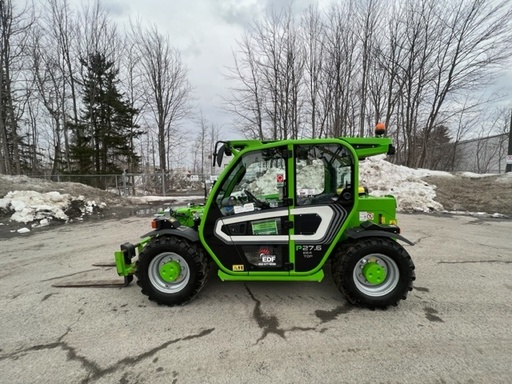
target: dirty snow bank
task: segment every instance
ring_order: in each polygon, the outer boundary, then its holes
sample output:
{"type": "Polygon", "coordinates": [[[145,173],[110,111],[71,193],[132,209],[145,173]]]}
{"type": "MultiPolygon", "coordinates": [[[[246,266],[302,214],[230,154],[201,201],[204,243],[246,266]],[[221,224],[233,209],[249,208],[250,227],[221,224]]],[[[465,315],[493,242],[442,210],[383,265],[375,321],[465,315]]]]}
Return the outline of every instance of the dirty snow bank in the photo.
{"type": "Polygon", "coordinates": [[[56,191],[44,193],[28,190],[26,191],[16,191],[7,193],[4,197],[0,199],[0,214],[4,214],[11,215],[10,220],[24,224],[31,223],[33,228],[39,226],[44,226],[49,224],[51,220],[58,220],[66,222],[71,218],[80,218],[85,214],[90,213],[99,208],[105,208],[104,202],[98,206],[94,201],[86,201],[84,196],[74,197],[69,194],[62,194],[56,191]]]}
{"type": "MultiPolygon", "coordinates": [[[[367,187],[370,193],[376,196],[393,195],[397,200],[398,210],[404,212],[421,212],[444,211],[443,206],[435,200],[436,196],[435,187],[421,179],[430,176],[454,177],[451,173],[424,169],[414,169],[393,164],[385,160],[385,155],[373,156],[360,162],[360,177],[359,184],[367,187]]],[[[323,166],[321,162],[317,167],[306,167],[298,177],[298,184],[313,191],[323,188],[323,166]]],[[[286,173],[280,169],[271,169],[252,183],[249,188],[253,193],[260,194],[276,192],[276,173],[286,173]]]]}
{"type": "Polygon", "coordinates": [[[398,208],[399,211],[410,212],[421,212],[444,211],[443,207],[439,202],[435,201],[436,194],[435,189],[437,188],[421,179],[431,176],[454,177],[451,173],[440,171],[435,171],[424,169],[414,169],[403,166],[393,164],[385,160],[385,155],[381,155],[368,158],[360,163],[360,184],[368,187],[370,193],[376,196],[392,195],[396,197],[398,208]]]}

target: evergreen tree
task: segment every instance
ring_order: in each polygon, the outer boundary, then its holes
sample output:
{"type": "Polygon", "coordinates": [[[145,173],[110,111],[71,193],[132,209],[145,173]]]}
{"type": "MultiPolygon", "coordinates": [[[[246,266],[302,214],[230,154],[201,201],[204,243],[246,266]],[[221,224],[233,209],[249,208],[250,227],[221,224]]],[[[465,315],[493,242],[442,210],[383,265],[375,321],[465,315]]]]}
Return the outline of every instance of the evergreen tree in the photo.
{"type": "Polygon", "coordinates": [[[419,142],[426,146],[427,152],[425,163],[425,167],[429,169],[444,170],[448,170],[450,162],[453,156],[454,145],[451,141],[451,137],[449,129],[443,125],[436,125],[427,137],[424,130],[420,131],[418,143],[419,142]]]}
{"type": "Polygon", "coordinates": [[[118,173],[126,169],[135,170],[139,162],[139,158],[132,147],[133,138],[143,133],[134,122],[134,117],[139,111],[129,106],[129,104],[117,88],[119,71],[115,67],[113,61],[107,60],[104,54],[96,53],[89,55],[87,60],[81,59],[81,63],[86,70],[83,83],[82,94],[83,105],[79,123],[70,125],[73,133],[73,143],[70,148],[74,171],[81,174],[94,173],[99,174],[118,173]]]}

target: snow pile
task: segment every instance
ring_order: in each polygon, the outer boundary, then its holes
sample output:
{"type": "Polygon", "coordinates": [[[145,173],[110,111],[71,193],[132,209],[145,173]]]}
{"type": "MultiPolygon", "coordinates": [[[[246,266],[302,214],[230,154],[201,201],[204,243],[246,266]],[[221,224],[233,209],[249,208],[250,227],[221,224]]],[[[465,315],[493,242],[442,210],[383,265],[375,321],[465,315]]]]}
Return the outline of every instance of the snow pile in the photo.
{"type": "MultiPolygon", "coordinates": [[[[42,193],[30,191],[18,191],[10,192],[4,197],[0,199],[0,213],[12,214],[10,220],[26,224],[31,222],[33,227],[49,225],[50,221],[54,219],[67,222],[72,217],[80,217],[84,214],[93,212],[98,206],[94,201],[86,201],[82,195],[77,198],[67,194],[62,194],[56,191],[52,192],[42,193]]],[[[104,203],[99,206],[104,207],[104,203]]]]}
{"type": "MultiPolygon", "coordinates": [[[[19,233],[29,232],[31,228],[51,225],[51,220],[65,222],[80,218],[106,207],[105,203],[98,204],[94,201],[87,201],[83,195],[92,196],[98,201],[106,198],[110,205],[109,197],[102,197],[95,188],[75,183],[65,183],[55,184],[47,181],[28,178],[24,176],[10,176],[0,175],[0,193],[7,193],[0,201],[0,220],[8,217],[11,221],[25,224],[25,228],[17,229],[19,233]],[[56,188],[61,188],[71,193],[62,193],[52,190],[56,188]]],[[[385,160],[385,155],[371,157],[360,162],[360,174],[359,185],[366,186],[371,194],[376,196],[389,195],[396,196],[399,211],[422,212],[443,211],[441,204],[435,201],[436,195],[436,186],[428,183],[422,179],[431,176],[453,178],[455,184],[460,176],[470,178],[493,176],[492,182],[503,184],[508,188],[512,183],[512,173],[500,175],[480,175],[467,172],[455,175],[445,172],[410,168],[393,164],[385,160]]],[[[252,173],[241,187],[241,192],[246,188],[257,196],[279,193],[278,180],[286,176],[283,168],[275,167],[268,170],[260,169],[252,173]]],[[[322,192],[324,180],[323,166],[322,161],[306,163],[299,162],[300,171],[297,176],[298,194],[314,195],[322,192]]],[[[184,195],[164,197],[158,196],[130,197],[131,203],[141,203],[166,200],[177,201],[196,199],[201,196],[184,195]]],[[[498,212],[491,217],[506,217],[498,212]]],[[[5,224],[0,221],[0,226],[5,224]]],[[[459,212],[465,214],[469,212],[459,212]]]]}
{"type": "Polygon", "coordinates": [[[398,211],[405,211],[409,212],[414,211],[420,212],[443,211],[443,206],[434,200],[436,196],[435,187],[422,180],[422,178],[429,176],[436,176],[453,177],[453,175],[447,172],[426,170],[427,169],[414,169],[403,166],[393,164],[383,159],[386,155],[381,155],[368,158],[360,163],[360,184],[366,186],[371,194],[377,196],[392,195],[396,198],[398,211]]]}
{"type": "MultiPolygon", "coordinates": [[[[421,169],[414,169],[393,164],[385,160],[385,154],[368,158],[360,163],[360,177],[359,184],[367,187],[370,193],[375,196],[393,195],[397,200],[398,210],[409,212],[422,212],[443,211],[443,206],[435,200],[435,186],[427,183],[421,179],[428,176],[454,177],[451,173],[421,169]]],[[[317,163],[302,167],[297,182],[301,187],[310,189],[319,192],[323,186],[323,163],[317,163]]],[[[276,178],[278,174],[285,174],[284,170],[271,168],[246,187],[257,196],[279,192],[276,186],[276,178]]]]}
{"type": "Polygon", "coordinates": [[[475,179],[476,178],[482,178],[492,176],[496,176],[496,174],[481,174],[470,172],[460,172],[462,173],[458,173],[463,177],[475,179]]]}
{"type": "Polygon", "coordinates": [[[283,175],[284,178],[286,174],[284,169],[278,168],[270,168],[259,176],[252,182],[242,187],[250,191],[255,195],[267,195],[274,194],[278,193],[278,189],[276,181],[278,175],[283,175]]]}

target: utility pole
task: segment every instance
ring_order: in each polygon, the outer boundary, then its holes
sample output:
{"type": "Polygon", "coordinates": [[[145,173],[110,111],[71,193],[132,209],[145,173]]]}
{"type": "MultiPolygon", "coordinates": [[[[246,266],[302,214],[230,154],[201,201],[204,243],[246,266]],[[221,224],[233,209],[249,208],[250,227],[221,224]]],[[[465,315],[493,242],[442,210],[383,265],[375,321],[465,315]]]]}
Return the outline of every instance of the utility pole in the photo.
{"type": "Polygon", "coordinates": [[[511,108],[510,122],[509,129],[509,133],[508,152],[507,160],[506,171],[504,172],[512,172],[512,166],[511,159],[510,159],[512,156],[512,110],[511,108]]]}

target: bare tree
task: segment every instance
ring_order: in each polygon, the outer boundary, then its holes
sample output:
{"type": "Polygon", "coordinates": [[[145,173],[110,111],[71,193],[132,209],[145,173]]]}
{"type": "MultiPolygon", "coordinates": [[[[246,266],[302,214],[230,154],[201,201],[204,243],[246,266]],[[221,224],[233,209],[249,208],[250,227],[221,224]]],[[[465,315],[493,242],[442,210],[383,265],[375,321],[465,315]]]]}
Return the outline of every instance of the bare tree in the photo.
{"type": "MultiPolygon", "coordinates": [[[[37,100],[37,105],[42,106],[50,117],[51,124],[48,128],[51,132],[53,147],[51,151],[51,174],[55,175],[62,170],[71,171],[70,156],[69,117],[74,125],[78,124],[78,104],[76,86],[77,65],[72,58],[78,56],[72,49],[72,45],[76,42],[76,24],[67,0],[48,0],[40,10],[40,16],[36,21],[31,31],[31,47],[30,64],[35,92],[34,96],[37,100]]],[[[39,127],[40,131],[45,127],[39,127]]]]}
{"type": "MultiPolygon", "coordinates": [[[[452,93],[468,90],[472,90],[488,83],[488,81],[496,76],[496,72],[505,61],[510,59],[512,52],[512,7],[509,1],[488,2],[479,0],[470,0],[448,5],[448,12],[440,9],[441,21],[438,25],[443,25],[441,40],[435,47],[435,52],[438,69],[432,81],[432,92],[430,96],[428,116],[425,126],[425,140],[428,140],[428,135],[438,121],[443,107],[452,93]]],[[[423,165],[426,157],[426,145],[424,145],[418,163],[419,167],[423,165]]]]}
{"type": "Polygon", "coordinates": [[[100,0],[94,0],[94,2],[87,3],[83,3],[79,15],[78,43],[80,60],[87,59],[90,55],[98,53],[104,54],[106,58],[115,62],[119,62],[120,51],[118,47],[122,46],[122,41],[118,32],[116,24],[112,20],[109,13],[102,5],[100,0]]]}
{"type": "Polygon", "coordinates": [[[208,147],[207,139],[208,140],[207,134],[208,130],[208,122],[205,118],[201,109],[198,121],[199,127],[199,131],[197,135],[197,138],[192,149],[197,157],[196,162],[194,169],[203,177],[205,172],[205,160],[207,157],[206,151],[208,147]]]}
{"type": "Polygon", "coordinates": [[[455,141],[452,157],[456,154],[457,142],[473,128],[464,123],[473,119],[477,106],[486,101],[481,97],[482,86],[488,83],[512,57],[512,5],[508,1],[457,0],[448,4],[432,0],[401,0],[391,4],[377,0],[347,0],[331,5],[323,15],[313,5],[304,12],[300,23],[295,22],[293,12],[271,13],[248,28],[234,55],[235,64],[230,77],[234,81],[228,109],[240,118],[244,132],[252,137],[287,138],[299,133],[308,136],[368,135],[377,121],[384,121],[399,148],[395,161],[409,166],[420,167],[436,163],[432,158],[437,143],[451,136],[455,141]],[[300,129],[292,129],[293,116],[300,118],[300,129]],[[459,103],[461,97],[467,97],[467,103],[459,103]]]}
{"type": "MultiPolygon", "coordinates": [[[[375,72],[374,62],[376,61],[374,54],[377,43],[377,35],[381,26],[381,18],[382,8],[380,7],[379,0],[367,0],[357,3],[356,9],[355,30],[358,35],[358,39],[360,43],[361,60],[361,72],[360,83],[358,92],[360,96],[359,107],[359,134],[361,137],[365,136],[379,119],[375,116],[370,129],[370,114],[366,111],[371,101],[372,90],[374,91],[373,96],[375,96],[375,86],[379,87],[383,85],[372,76],[372,72],[375,72]]],[[[379,114],[379,107],[373,109],[379,114]]]]}
{"type": "Polygon", "coordinates": [[[328,103],[321,97],[322,91],[328,85],[325,78],[324,64],[325,36],[325,32],[318,6],[309,6],[305,12],[301,21],[304,44],[304,56],[305,54],[304,66],[305,102],[304,121],[309,127],[306,128],[304,134],[311,137],[322,137],[325,133],[328,110],[328,103]]]}
{"type": "Polygon", "coordinates": [[[268,101],[265,105],[265,111],[271,122],[271,139],[279,139],[296,138],[300,129],[300,114],[301,92],[300,87],[303,75],[304,56],[292,12],[290,7],[278,13],[274,12],[267,14],[262,23],[256,23],[253,30],[255,41],[257,45],[259,58],[257,62],[262,74],[264,87],[269,97],[268,101]]]}
{"type": "Polygon", "coordinates": [[[215,145],[220,139],[221,141],[220,132],[220,127],[213,123],[210,124],[209,137],[208,162],[210,175],[214,175],[214,168],[213,163],[211,160],[211,158],[214,152],[215,145]]]}
{"type": "Polygon", "coordinates": [[[389,99],[387,121],[393,119],[397,123],[396,139],[401,145],[403,150],[399,152],[399,161],[407,165],[423,167],[429,157],[428,153],[432,150],[430,136],[437,126],[446,124],[455,113],[452,100],[462,92],[474,92],[496,74],[496,70],[500,64],[511,58],[510,41],[511,35],[510,20],[511,5],[505,2],[483,2],[479,0],[460,0],[454,3],[444,4],[431,0],[426,1],[406,0],[401,6],[393,9],[388,34],[389,39],[388,50],[381,49],[380,62],[387,66],[387,70],[392,81],[389,85],[389,99]]]}
{"type": "MultiPolygon", "coordinates": [[[[368,135],[375,122],[384,120],[399,149],[394,161],[414,167],[434,166],[455,168],[459,144],[487,124],[477,118],[484,105],[487,109],[492,104],[482,96],[485,86],[509,63],[512,56],[512,5],[509,1],[457,0],[445,4],[434,0],[401,0],[391,3],[380,0],[346,0],[332,3],[324,13],[312,5],[299,15],[290,7],[270,12],[248,27],[233,51],[233,65],[229,68],[230,94],[226,101],[226,110],[232,114],[240,133],[252,138],[275,139],[353,135],[368,135]],[[441,155],[435,146],[448,137],[454,141],[442,145],[450,150],[448,163],[433,158],[441,155]]],[[[191,85],[179,52],[155,26],[145,27],[139,22],[132,25],[127,43],[99,0],[87,3],[77,10],[73,9],[69,0],[45,0],[38,9],[37,23],[33,22],[32,5],[17,8],[12,0],[0,0],[0,173],[18,173],[36,166],[42,147],[54,173],[72,168],[69,150],[80,139],[80,111],[87,107],[79,94],[84,76],[80,62],[97,53],[102,54],[120,70],[121,88],[129,100],[130,107],[141,111],[129,143],[131,149],[139,148],[147,166],[152,163],[165,171],[184,162],[187,147],[182,145],[181,121],[191,112],[191,85]],[[138,123],[144,126],[149,137],[136,139],[138,123]],[[151,152],[157,146],[158,156],[151,152]]],[[[219,130],[203,117],[200,167],[205,170],[204,153],[214,142],[210,128],[219,130]]],[[[127,167],[133,171],[135,162],[127,167]]]]}
{"type": "Polygon", "coordinates": [[[26,44],[30,28],[33,22],[33,8],[28,4],[19,11],[14,7],[11,0],[1,0],[0,5],[0,173],[21,174],[20,140],[19,133],[19,120],[24,106],[15,105],[19,102],[24,104],[26,100],[22,101],[18,100],[17,93],[25,88],[23,84],[24,79],[20,79],[24,56],[26,52],[26,44]]]}
{"type": "Polygon", "coordinates": [[[349,1],[345,3],[332,5],[328,12],[325,24],[326,32],[324,68],[327,87],[322,95],[324,104],[329,104],[328,115],[328,128],[327,135],[335,137],[346,135],[355,135],[356,125],[354,118],[354,110],[355,96],[354,89],[357,78],[358,66],[358,53],[357,49],[358,41],[357,35],[352,27],[352,21],[355,17],[354,4],[349,1]]]}
{"type": "Polygon", "coordinates": [[[235,125],[242,134],[248,138],[256,138],[262,140],[265,138],[264,125],[264,109],[263,104],[265,101],[265,91],[262,82],[262,77],[259,66],[257,64],[254,50],[255,50],[253,38],[247,31],[242,38],[237,44],[239,49],[237,53],[233,53],[234,65],[232,68],[228,68],[228,72],[225,77],[236,84],[230,88],[230,96],[224,99],[226,110],[235,116],[235,125]]]}
{"type": "Polygon", "coordinates": [[[49,40],[49,44],[46,48],[46,54],[53,51],[56,56],[56,63],[59,63],[59,67],[64,83],[62,87],[62,98],[63,100],[61,113],[64,142],[65,168],[69,172],[71,169],[69,145],[70,147],[68,116],[70,115],[74,125],[78,124],[79,116],[78,109],[77,74],[78,60],[79,55],[77,51],[73,51],[73,47],[77,42],[78,25],[69,4],[67,0],[48,0],[48,7],[46,13],[46,22],[45,35],[49,40]],[[71,99],[72,109],[72,113],[69,113],[67,105],[67,99],[71,99]]]}
{"type": "Polygon", "coordinates": [[[190,114],[191,107],[190,103],[192,88],[188,80],[188,71],[177,49],[171,46],[168,36],[159,32],[156,26],[143,27],[140,22],[132,23],[132,37],[139,51],[141,71],[145,89],[145,101],[152,118],[158,130],[157,137],[160,167],[164,172],[170,168],[169,164],[171,160],[173,150],[178,148],[180,136],[178,125],[180,121],[190,114]]]}
{"type": "Polygon", "coordinates": [[[199,129],[196,139],[193,143],[191,148],[194,155],[193,169],[203,177],[207,174],[213,174],[213,168],[211,158],[212,153],[213,155],[215,143],[219,140],[219,128],[214,124],[207,120],[201,109],[197,122],[199,129]]]}
{"type": "Polygon", "coordinates": [[[428,133],[422,132],[423,107],[427,90],[432,78],[436,63],[435,61],[434,48],[439,39],[441,32],[440,21],[436,19],[435,6],[435,0],[429,0],[425,2],[419,2],[415,0],[406,0],[405,7],[396,15],[402,23],[394,23],[395,27],[404,29],[394,31],[394,35],[398,37],[395,42],[403,52],[398,57],[401,61],[393,64],[398,73],[395,77],[399,91],[396,108],[397,118],[397,140],[402,141],[402,162],[409,166],[417,166],[415,162],[418,157],[418,151],[423,148],[419,141],[420,131],[427,141],[428,133]]]}
{"type": "MultiPolygon", "coordinates": [[[[51,133],[53,136],[53,159],[51,169],[51,174],[55,175],[61,167],[62,159],[62,134],[66,119],[65,99],[66,95],[66,82],[65,77],[62,71],[61,63],[58,56],[51,45],[42,41],[44,34],[40,28],[34,28],[32,40],[32,52],[31,56],[32,62],[32,68],[34,79],[34,86],[37,91],[37,98],[49,115],[52,121],[51,128],[51,133]]],[[[69,157],[65,159],[69,162],[69,157]]]]}
{"type": "Polygon", "coordinates": [[[249,134],[254,137],[273,139],[283,139],[299,137],[302,133],[302,119],[304,60],[304,50],[301,37],[290,7],[281,12],[272,12],[266,15],[262,21],[254,23],[240,42],[238,42],[240,59],[235,56],[235,66],[230,71],[229,77],[239,83],[231,89],[231,97],[227,102],[227,109],[235,112],[240,120],[249,126],[249,134]],[[244,106],[248,106],[250,110],[243,111],[244,106]],[[237,101],[242,101],[241,106],[237,101]],[[265,126],[266,121],[269,125],[265,126]]]}
{"type": "MultiPolygon", "coordinates": [[[[130,36],[125,36],[122,52],[121,72],[124,77],[124,81],[121,85],[124,91],[130,107],[140,112],[132,117],[135,119],[131,123],[132,127],[140,126],[143,122],[143,117],[147,107],[146,97],[144,97],[143,78],[140,66],[141,57],[138,48],[132,44],[132,40],[130,36]]],[[[136,137],[142,134],[146,134],[149,130],[140,128],[138,129],[132,128],[130,136],[130,149],[134,151],[137,145],[136,141],[136,137]]],[[[128,168],[129,172],[136,172],[135,163],[128,163],[128,168]]]]}

